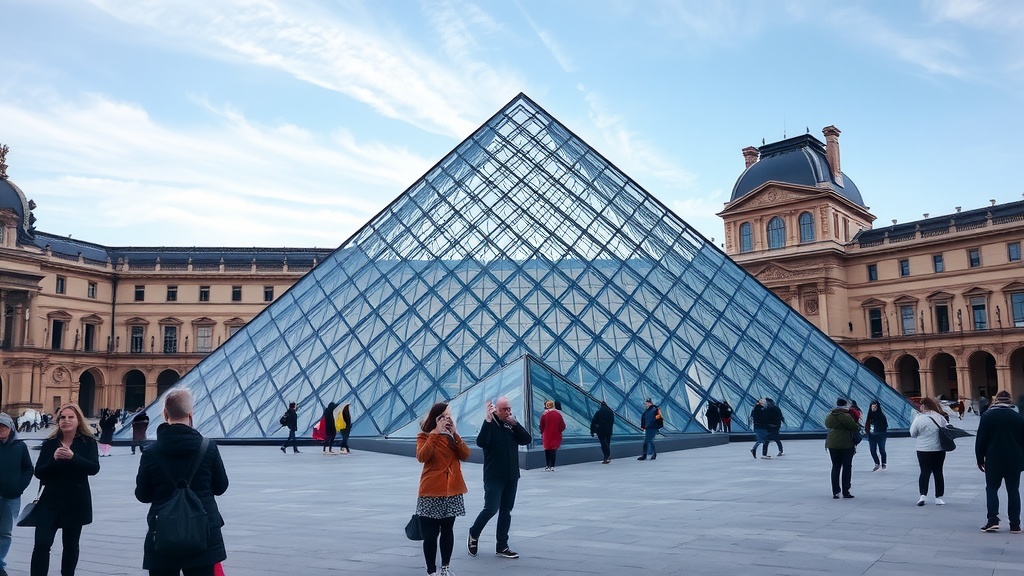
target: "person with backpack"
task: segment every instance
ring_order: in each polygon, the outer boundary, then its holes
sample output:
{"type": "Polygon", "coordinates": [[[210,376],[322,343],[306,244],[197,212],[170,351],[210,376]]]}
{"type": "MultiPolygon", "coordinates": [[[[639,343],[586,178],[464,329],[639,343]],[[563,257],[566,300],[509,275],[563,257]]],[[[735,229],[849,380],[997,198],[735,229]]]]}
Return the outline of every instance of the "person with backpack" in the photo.
{"type": "Polygon", "coordinates": [[[645,436],[643,444],[643,453],[637,460],[647,460],[649,454],[651,460],[655,460],[657,456],[654,439],[658,431],[662,428],[664,423],[663,418],[657,405],[653,404],[652,399],[648,398],[644,401],[645,410],[641,417],[641,428],[645,431],[645,436]]]}
{"type": "Polygon", "coordinates": [[[193,428],[193,400],[189,389],[174,389],[166,395],[163,411],[164,423],[157,428],[157,441],[142,453],[136,481],[135,497],[141,502],[150,504],[147,520],[149,528],[144,543],[143,568],[149,571],[150,576],[213,576],[215,565],[227,557],[221,529],[224,524],[215,497],[225,494],[229,483],[223,461],[216,445],[193,428]],[[198,504],[207,515],[199,517],[199,524],[189,524],[196,519],[181,515],[182,505],[193,511],[198,504]],[[196,543],[191,541],[196,534],[204,536],[205,542],[196,543]]]}
{"type": "Polygon", "coordinates": [[[300,453],[297,447],[296,430],[297,432],[297,406],[295,402],[291,402],[288,408],[280,420],[281,425],[285,427],[289,430],[289,435],[283,446],[280,447],[282,452],[286,454],[286,449],[290,443],[295,454],[300,453]]]}

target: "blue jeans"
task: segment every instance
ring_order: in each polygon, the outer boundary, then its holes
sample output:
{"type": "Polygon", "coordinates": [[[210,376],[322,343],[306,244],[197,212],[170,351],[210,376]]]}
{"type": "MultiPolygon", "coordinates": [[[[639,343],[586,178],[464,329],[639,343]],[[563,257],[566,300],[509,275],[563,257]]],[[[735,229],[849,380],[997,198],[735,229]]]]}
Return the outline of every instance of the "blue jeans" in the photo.
{"type": "Polygon", "coordinates": [[[289,428],[289,434],[287,439],[281,449],[287,448],[289,444],[292,446],[294,452],[298,452],[297,446],[296,435],[296,431],[289,428]]]}
{"type": "Polygon", "coordinates": [[[876,465],[885,465],[887,456],[885,447],[887,438],[886,434],[868,434],[867,438],[868,438],[870,453],[873,460],[876,465]]]}
{"type": "Polygon", "coordinates": [[[998,521],[999,505],[998,492],[1001,484],[1005,481],[1007,493],[1007,507],[1008,517],[1011,527],[1020,527],[1021,523],[1020,513],[1021,509],[1021,500],[1019,491],[1020,479],[1020,472],[1001,472],[987,466],[985,474],[986,478],[987,513],[988,519],[998,521]]]}
{"type": "Polygon", "coordinates": [[[763,444],[763,454],[767,455],[769,430],[766,428],[754,428],[755,438],[755,442],[751,450],[752,452],[756,452],[758,446],[763,444]]]}
{"type": "Polygon", "coordinates": [[[643,456],[656,456],[656,451],[654,441],[654,439],[657,433],[657,429],[651,428],[647,428],[645,431],[645,435],[643,445],[643,456]]]}
{"type": "Polygon", "coordinates": [[[21,496],[13,498],[6,498],[0,497],[0,570],[6,566],[5,559],[12,542],[12,531],[15,520],[20,511],[21,496]]]}
{"type": "Polygon", "coordinates": [[[509,531],[511,523],[511,511],[514,507],[517,490],[518,479],[501,482],[484,480],[484,506],[470,529],[470,535],[475,539],[479,538],[488,521],[496,514],[498,515],[495,538],[496,553],[508,548],[509,531]]]}

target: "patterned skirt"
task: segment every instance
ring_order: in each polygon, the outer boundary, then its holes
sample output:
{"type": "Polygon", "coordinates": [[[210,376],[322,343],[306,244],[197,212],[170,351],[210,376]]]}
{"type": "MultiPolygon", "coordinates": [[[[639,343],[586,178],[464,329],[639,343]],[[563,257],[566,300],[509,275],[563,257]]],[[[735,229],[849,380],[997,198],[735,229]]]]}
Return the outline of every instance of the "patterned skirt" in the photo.
{"type": "Polygon", "coordinates": [[[418,497],[416,509],[416,514],[422,517],[440,519],[466,515],[463,496],[461,493],[456,495],[441,497],[418,497]]]}

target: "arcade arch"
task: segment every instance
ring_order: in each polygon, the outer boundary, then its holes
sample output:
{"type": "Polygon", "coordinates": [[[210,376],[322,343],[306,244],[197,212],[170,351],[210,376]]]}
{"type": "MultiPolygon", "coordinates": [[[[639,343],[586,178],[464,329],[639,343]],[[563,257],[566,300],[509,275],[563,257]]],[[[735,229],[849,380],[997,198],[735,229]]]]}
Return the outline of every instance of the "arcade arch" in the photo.
{"type": "Polygon", "coordinates": [[[920,366],[918,360],[913,356],[909,354],[905,354],[897,359],[895,363],[895,367],[897,374],[897,390],[906,397],[917,396],[921,396],[921,385],[920,366]]]}

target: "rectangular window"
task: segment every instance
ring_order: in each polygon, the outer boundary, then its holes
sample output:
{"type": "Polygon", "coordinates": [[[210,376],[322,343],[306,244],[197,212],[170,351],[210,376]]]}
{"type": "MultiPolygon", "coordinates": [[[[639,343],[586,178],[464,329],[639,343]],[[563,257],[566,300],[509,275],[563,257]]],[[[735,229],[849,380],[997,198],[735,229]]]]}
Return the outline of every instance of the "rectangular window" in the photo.
{"type": "Polygon", "coordinates": [[[934,272],[939,273],[944,272],[944,262],[943,257],[940,253],[940,255],[933,255],[933,266],[934,272]]]}
{"type": "Polygon", "coordinates": [[[1007,245],[1008,254],[1008,258],[1010,262],[1016,262],[1021,261],[1021,242],[1012,242],[1007,245]]]}
{"type": "Polygon", "coordinates": [[[144,353],[144,333],[145,329],[144,326],[132,326],[131,331],[130,352],[135,353],[144,353]]]}
{"type": "Polygon", "coordinates": [[[66,278],[63,276],[57,276],[56,279],[55,294],[65,294],[66,290],[66,278]]]}
{"type": "Polygon", "coordinates": [[[935,316],[936,328],[939,333],[946,333],[950,332],[950,321],[948,304],[944,303],[935,305],[935,316]]]}
{"type": "Polygon", "coordinates": [[[871,281],[878,281],[877,264],[870,264],[867,266],[868,280],[871,281]]]}
{"type": "Polygon", "coordinates": [[[62,341],[65,324],[64,321],[58,320],[53,320],[52,324],[51,343],[51,349],[56,350],[62,349],[62,341]]]}
{"type": "Polygon", "coordinates": [[[212,344],[213,326],[197,326],[196,345],[196,352],[207,353],[212,351],[212,344]]]}
{"type": "Polygon", "coordinates": [[[974,249],[969,249],[968,252],[969,267],[973,268],[981,266],[980,254],[980,250],[976,248],[974,249]]]}
{"type": "Polygon", "coordinates": [[[135,285],[134,290],[134,301],[139,302],[144,301],[145,295],[145,285],[135,285]]]}
{"type": "Polygon", "coordinates": [[[1024,293],[1015,293],[1011,295],[1011,303],[1014,327],[1024,327],[1024,293]]]}
{"type": "Polygon", "coordinates": [[[87,286],[87,297],[94,299],[97,297],[97,282],[89,282],[87,286]]]}
{"type": "Polygon", "coordinates": [[[264,286],[264,296],[263,298],[264,302],[272,302],[274,298],[274,286],[264,286]]]}
{"type": "Polygon", "coordinates": [[[905,277],[910,275],[910,266],[909,259],[900,259],[899,262],[900,277],[905,277]]]}
{"type": "Polygon", "coordinates": [[[974,330],[984,330],[988,329],[987,322],[986,298],[982,297],[974,297],[970,299],[970,306],[973,320],[974,330]]]}
{"type": "Polygon", "coordinates": [[[870,338],[880,338],[883,336],[882,321],[882,310],[879,308],[873,308],[868,310],[869,318],[870,338]]]}
{"type": "Polygon", "coordinates": [[[87,352],[92,352],[96,350],[95,346],[96,332],[96,325],[90,324],[86,324],[84,327],[84,331],[83,350],[87,352]]]}
{"type": "Polygon", "coordinates": [[[238,332],[241,328],[241,326],[229,326],[228,329],[228,336],[229,338],[238,332]]]}
{"type": "Polygon", "coordinates": [[[210,286],[199,286],[199,302],[209,302],[210,298],[210,286]]]}
{"type": "Polygon", "coordinates": [[[902,333],[905,335],[911,335],[915,334],[915,311],[913,305],[900,305],[900,313],[902,333]]]}
{"type": "Polygon", "coordinates": [[[175,326],[163,326],[163,351],[165,354],[176,353],[178,348],[177,327],[175,326]]]}
{"type": "Polygon", "coordinates": [[[231,298],[232,302],[242,302],[242,286],[232,286],[232,293],[231,298]]]}
{"type": "Polygon", "coordinates": [[[177,299],[177,292],[178,286],[167,286],[166,301],[171,302],[175,302],[177,299]]]}

